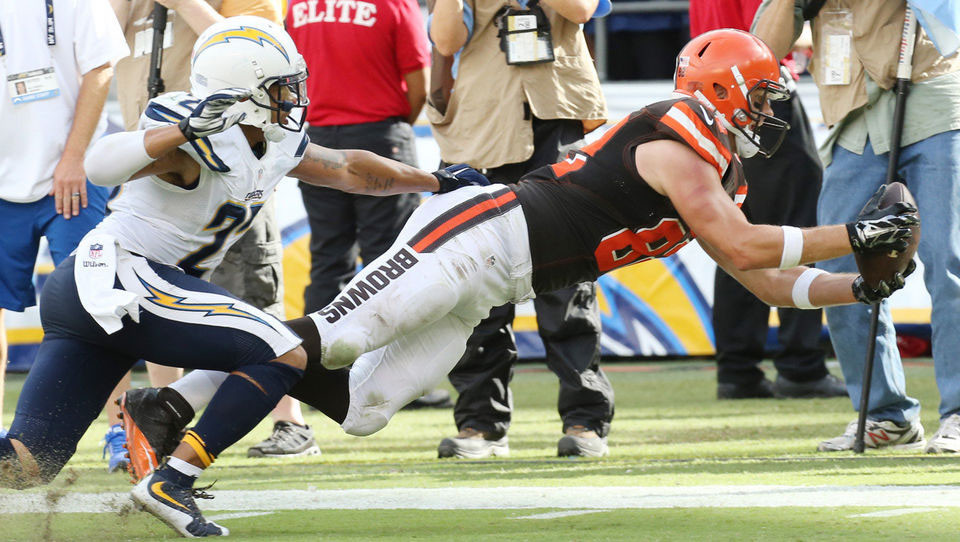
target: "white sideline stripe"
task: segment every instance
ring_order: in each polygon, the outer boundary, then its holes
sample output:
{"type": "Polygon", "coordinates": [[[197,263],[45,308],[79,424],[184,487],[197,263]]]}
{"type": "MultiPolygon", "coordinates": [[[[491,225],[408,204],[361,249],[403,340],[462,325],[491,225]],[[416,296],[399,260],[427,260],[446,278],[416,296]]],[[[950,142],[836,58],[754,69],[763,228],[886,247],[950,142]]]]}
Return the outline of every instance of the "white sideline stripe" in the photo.
{"type": "Polygon", "coordinates": [[[516,517],[511,519],[554,519],[564,517],[576,516],[601,512],[606,512],[610,510],[602,509],[604,510],[576,510],[557,512],[553,512],[529,515],[516,517]]]}
{"type": "Polygon", "coordinates": [[[908,508],[888,510],[884,510],[873,512],[851,515],[847,516],[848,518],[867,517],[892,517],[910,514],[928,512],[932,511],[943,510],[942,508],[908,508]]]}
{"type": "MultiPolygon", "coordinates": [[[[835,507],[842,506],[903,508],[907,507],[960,508],[960,486],[785,486],[756,485],[750,486],[638,487],[488,487],[359,489],[343,490],[217,490],[215,500],[203,503],[204,511],[259,511],[349,509],[355,510],[394,509],[444,510],[457,509],[620,509],[783,507],[835,507]]],[[[52,506],[47,504],[44,493],[5,492],[0,495],[0,514],[64,512],[75,513],[100,513],[115,512],[131,502],[128,493],[67,493],[52,506]]]]}

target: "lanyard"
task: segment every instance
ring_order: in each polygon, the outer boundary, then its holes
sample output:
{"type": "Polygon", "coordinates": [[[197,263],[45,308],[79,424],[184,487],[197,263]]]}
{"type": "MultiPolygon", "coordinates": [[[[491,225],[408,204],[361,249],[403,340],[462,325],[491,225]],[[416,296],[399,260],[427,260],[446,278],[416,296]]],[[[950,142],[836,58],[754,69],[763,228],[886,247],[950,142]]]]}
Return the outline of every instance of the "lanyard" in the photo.
{"type": "MultiPolygon", "coordinates": [[[[47,45],[50,46],[56,45],[54,10],[53,0],[45,0],[46,10],[46,37],[47,45]]],[[[5,56],[6,52],[6,48],[2,33],[0,30],[0,57],[5,56]]]]}

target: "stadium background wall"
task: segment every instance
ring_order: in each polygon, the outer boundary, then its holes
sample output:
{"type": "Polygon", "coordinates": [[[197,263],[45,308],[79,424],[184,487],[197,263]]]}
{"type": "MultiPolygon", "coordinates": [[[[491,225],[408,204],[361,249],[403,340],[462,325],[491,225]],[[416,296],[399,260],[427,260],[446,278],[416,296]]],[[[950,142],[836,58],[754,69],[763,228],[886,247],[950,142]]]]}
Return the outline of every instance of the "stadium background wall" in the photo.
{"type": "MultiPolygon", "coordinates": [[[[713,290],[714,263],[693,243],[669,258],[620,269],[601,278],[598,298],[603,320],[602,346],[605,357],[670,356],[709,356],[715,351],[710,318],[713,290]]],[[[309,231],[296,182],[287,178],[277,191],[277,207],[284,245],[284,274],[287,317],[302,315],[302,293],[308,279],[309,263],[309,231]]],[[[917,337],[929,337],[930,300],[922,283],[922,272],[918,272],[909,280],[906,288],[891,298],[894,319],[899,333],[917,337]]],[[[31,364],[42,335],[37,309],[33,307],[24,313],[5,312],[10,348],[10,370],[25,371],[31,364]]],[[[669,81],[654,82],[608,83],[603,86],[612,113],[610,125],[638,107],[667,97],[672,89],[669,81]]],[[[537,334],[532,302],[519,307],[514,325],[521,358],[543,358],[543,347],[537,334]]],[[[415,128],[420,167],[433,170],[439,162],[439,153],[425,121],[422,117],[415,128]]],[[[809,80],[800,82],[800,92],[819,141],[825,134],[815,86],[809,80]]],[[[36,281],[40,286],[53,267],[48,256],[42,256],[37,267],[36,281]]],[[[120,126],[117,103],[110,101],[106,106],[113,125],[120,126]]],[[[771,311],[771,326],[777,327],[776,312],[771,311]]],[[[588,141],[603,134],[602,128],[589,136],[588,141]]],[[[773,328],[769,339],[772,346],[776,336],[773,328]]]]}

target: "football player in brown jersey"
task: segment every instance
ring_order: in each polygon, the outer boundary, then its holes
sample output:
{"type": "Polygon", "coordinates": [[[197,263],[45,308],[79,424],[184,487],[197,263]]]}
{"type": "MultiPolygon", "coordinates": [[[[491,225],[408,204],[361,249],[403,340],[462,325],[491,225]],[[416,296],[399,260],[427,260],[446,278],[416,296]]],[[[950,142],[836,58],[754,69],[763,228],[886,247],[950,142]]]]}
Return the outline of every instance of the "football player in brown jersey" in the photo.
{"type": "MultiPolygon", "coordinates": [[[[694,238],[715,261],[760,298],[771,305],[804,308],[877,301],[903,285],[903,276],[896,275],[873,289],[855,274],[830,274],[803,264],[859,252],[903,249],[918,218],[914,207],[907,204],[872,209],[855,223],[807,228],[750,224],[738,207],[748,193],[738,155],[773,154],[788,125],[771,115],[769,100],[786,98],[775,56],[762,41],[748,33],[727,29],[706,33],[692,40],[678,55],[674,96],[632,113],[590,145],[570,153],[564,161],[533,171],[515,185],[464,188],[428,199],[411,217],[392,248],[361,271],[332,303],[320,311],[286,323],[302,337],[310,360],[306,374],[289,394],[318,408],[353,435],[368,435],[382,428],[399,408],[434,387],[459,360],[472,329],[495,306],[589,279],[622,266],[671,255],[694,238]]],[[[147,436],[169,430],[160,407],[142,399],[147,436]]]]}

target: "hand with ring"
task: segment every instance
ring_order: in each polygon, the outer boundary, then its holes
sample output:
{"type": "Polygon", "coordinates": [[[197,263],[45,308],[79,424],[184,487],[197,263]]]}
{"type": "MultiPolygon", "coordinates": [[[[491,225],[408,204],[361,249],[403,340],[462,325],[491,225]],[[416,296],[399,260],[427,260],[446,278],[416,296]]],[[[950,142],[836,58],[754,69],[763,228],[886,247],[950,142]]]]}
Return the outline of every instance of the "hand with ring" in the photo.
{"type": "Polygon", "coordinates": [[[74,156],[70,153],[65,152],[55,169],[53,177],[53,187],[49,194],[55,197],[55,208],[57,213],[62,214],[65,220],[80,214],[81,208],[86,208],[88,204],[86,189],[86,176],[83,167],[83,156],[74,156]]]}

